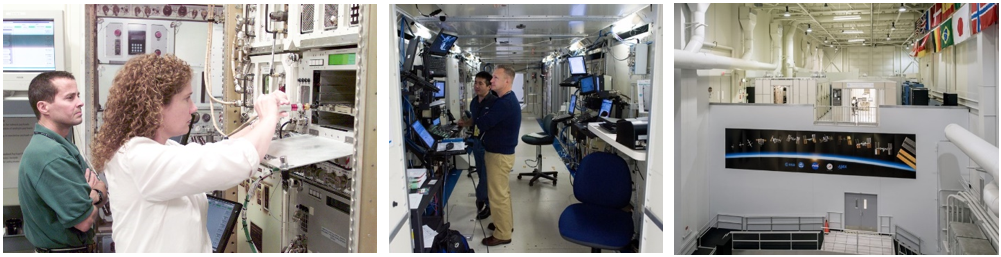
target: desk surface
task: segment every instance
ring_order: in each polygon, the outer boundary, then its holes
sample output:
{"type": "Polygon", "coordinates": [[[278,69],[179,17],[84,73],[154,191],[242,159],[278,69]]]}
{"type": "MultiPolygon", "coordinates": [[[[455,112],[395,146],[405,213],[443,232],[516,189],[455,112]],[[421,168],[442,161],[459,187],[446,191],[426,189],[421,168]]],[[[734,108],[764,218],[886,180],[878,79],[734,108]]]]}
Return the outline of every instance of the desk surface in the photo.
{"type": "Polygon", "coordinates": [[[267,157],[260,163],[274,167],[281,167],[279,157],[283,155],[287,157],[288,168],[294,168],[311,164],[339,158],[349,156],[353,154],[353,145],[338,141],[333,139],[308,135],[296,135],[290,137],[276,140],[272,142],[267,155],[274,157],[267,157]]]}
{"type": "Polygon", "coordinates": [[[587,124],[588,130],[595,134],[599,138],[611,145],[620,152],[624,154],[637,161],[646,161],[646,150],[637,150],[629,148],[617,142],[616,141],[616,135],[608,132],[600,128],[601,122],[593,122],[587,124]]]}

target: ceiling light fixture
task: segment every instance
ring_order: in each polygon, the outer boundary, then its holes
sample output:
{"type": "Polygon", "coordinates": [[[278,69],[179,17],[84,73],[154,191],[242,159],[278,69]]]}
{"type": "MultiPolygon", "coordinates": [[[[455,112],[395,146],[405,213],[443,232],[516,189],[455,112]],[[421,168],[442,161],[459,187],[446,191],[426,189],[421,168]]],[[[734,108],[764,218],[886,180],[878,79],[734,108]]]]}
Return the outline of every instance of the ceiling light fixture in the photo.
{"type": "Polygon", "coordinates": [[[899,9],[899,12],[905,12],[906,10],[903,3],[901,3],[901,5],[899,9]]]}
{"type": "Polygon", "coordinates": [[[887,36],[886,40],[889,41],[890,39],[890,34],[887,34],[887,36]]]}
{"type": "Polygon", "coordinates": [[[861,18],[861,16],[857,15],[851,15],[849,16],[836,16],[832,19],[835,21],[854,20],[860,20],[861,18]]]}
{"type": "Polygon", "coordinates": [[[848,40],[848,42],[863,42],[866,40],[864,39],[852,39],[848,40]]]}
{"type": "Polygon", "coordinates": [[[891,25],[891,30],[895,30],[895,22],[892,22],[891,25]]]}
{"type": "Polygon", "coordinates": [[[789,8],[790,7],[786,6],[786,12],[784,13],[784,17],[789,17],[792,15],[789,12],[789,8]]]}
{"type": "Polygon", "coordinates": [[[843,30],[843,33],[846,34],[863,34],[864,32],[860,30],[843,30]]]}
{"type": "Polygon", "coordinates": [[[808,29],[805,31],[809,33],[810,32],[812,32],[811,24],[808,24],[808,29]]]}

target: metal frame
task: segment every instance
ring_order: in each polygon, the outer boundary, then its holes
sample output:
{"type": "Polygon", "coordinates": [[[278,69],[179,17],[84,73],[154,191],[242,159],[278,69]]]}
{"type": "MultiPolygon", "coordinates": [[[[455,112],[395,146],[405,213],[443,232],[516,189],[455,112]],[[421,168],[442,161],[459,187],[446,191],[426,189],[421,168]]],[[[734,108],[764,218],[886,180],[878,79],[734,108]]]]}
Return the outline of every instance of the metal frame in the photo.
{"type": "Polygon", "coordinates": [[[730,233],[733,237],[731,247],[731,252],[734,250],[761,250],[762,243],[789,243],[789,250],[795,250],[793,247],[793,243],[799,243],[804,242],[809,243],[811,242],[816,244],[817,248],[816,250],[820,250],[822,247],[819,234],[821,232],[811,232],[789,231],[763,231],[759,232],[745,231],[736,231],[730,233]],[[767,240],[761,239],[761,235],[768,234],[777,235],[788,234],[790,239],[786,240],[767,240]],[[736,242],[755,243],[759,244],[757,249],[752,249],[736,248],[736,242]],[[793,240],[791,235],[818,235],[814,240],[793,240]],[[736,239],[736,235],[757,235],[758,239],[754,240],[744,239],[736,239]]]}
{"type": "Polygon", "coordinates": [[[913,252],[920,254],[921,252],[921,239],[912,233],[904,229],[898,225],[894,228],[895,232],[893,235],[894,240],[898,241],[897,249],[895,249],[896,253],[900,254],[902,252],[900,247],[904,247],[913,252]]]}

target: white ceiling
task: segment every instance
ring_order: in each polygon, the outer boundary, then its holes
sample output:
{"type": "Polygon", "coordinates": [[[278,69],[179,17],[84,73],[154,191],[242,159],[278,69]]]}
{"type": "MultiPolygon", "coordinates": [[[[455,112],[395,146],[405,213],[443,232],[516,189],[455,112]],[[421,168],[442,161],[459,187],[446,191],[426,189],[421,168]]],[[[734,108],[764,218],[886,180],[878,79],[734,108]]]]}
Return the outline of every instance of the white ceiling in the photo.
{"type": "Polygon", "coordinates": [[[459,39],[456,44],[461,47],[463,52],[473,52],[488,62],[497,63],[537,63],[554,50],[567,47],[573,39],[579,39],[593,35],[624,17],[649,6],[644,4],[622,5],[595,5],[591,4],[563,5],[533,5],[499,4],[488,5],[402,4],[396,7],[407,16],[411,17],[436,34],[441,28],[458,35],[459,39]],[[439,8],[441,12],[431,17],[426,17],[439,8]],[[440,21],[441,16],[445,16],[445,22],[440,21]]]}
{"type": "Polygon", "coordinates": [[[744,4],[760,15],[770,15],[777,21],[793,21],[802,22],[797,26],[799,33],[804,33],[809,23],[813,32],[808,34],[819,41],[830,40],[832,45],[856,45],[861,43],[847,43],[851,39],[865,39],[865,43],[874,43],[878,45],[900,45],[909,43],[914,40],[914,25],[920,15],[933,4],[927,3],[903,3],[904,12],[900,12],[901,3],[805,3],[801,4],[793,3],[767,3],[763,4],[744,4]],[[854,16],[859,16],[863,19],[836,21],[832,19],[837,16],[854,16]],[[862,30],[863,34],[843,34],[844,30],[862,30]],[[784,17],[787,5],[791,17],[784,17]]]}

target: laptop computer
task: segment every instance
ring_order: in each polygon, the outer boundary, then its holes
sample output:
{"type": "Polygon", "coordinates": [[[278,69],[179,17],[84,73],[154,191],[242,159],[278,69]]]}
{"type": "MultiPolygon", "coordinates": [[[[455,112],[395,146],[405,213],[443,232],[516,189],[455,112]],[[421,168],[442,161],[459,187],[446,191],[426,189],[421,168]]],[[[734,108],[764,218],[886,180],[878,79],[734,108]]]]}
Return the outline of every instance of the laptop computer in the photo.
{"type": "Polygon", "coordinates": [[[210,239],[211,244],[214,252],[219,253],[224,251],[229,240],[230,234],[236,223],[239,218],[239,214],[242,208],[242,204],[213,196],[207,194],[208,202],[207,219],[206,226],[210,239]]]}
{"type": "Polygon", "coordinates": [[[424,66],[430,77],[442,77],[447,76],[446,71],[446,59],[450,50],[458,39],[457,35],[448,34],[442,29],[435,38],[435,39],[424,55],[424,66]]]}
{"type": "Polygon", "coordinates": [[[425,146],[435,152],[443,153],[454,152],[465,152],[466,145],[462,138],[448,138],[440,140],[435,140],[428,130],[418,121],[412,123],[412,127],[421,139],[425,146]]]}

